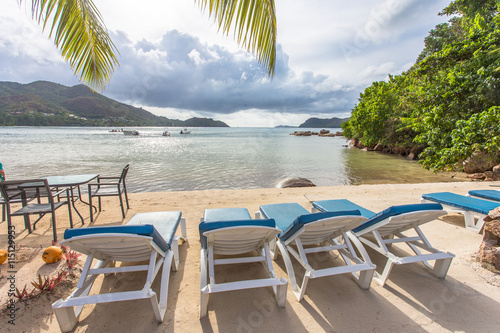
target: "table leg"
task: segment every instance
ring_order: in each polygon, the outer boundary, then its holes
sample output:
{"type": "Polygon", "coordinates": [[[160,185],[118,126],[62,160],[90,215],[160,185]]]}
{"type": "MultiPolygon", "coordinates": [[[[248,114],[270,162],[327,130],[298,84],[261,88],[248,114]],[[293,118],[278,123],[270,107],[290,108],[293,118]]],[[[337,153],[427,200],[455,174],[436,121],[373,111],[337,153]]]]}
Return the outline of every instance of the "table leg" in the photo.
{"type": "MultiPolygon", "coordinates": [[[[77,188],[78,186],[78,199],[83,203],[90,206],[90,203],[83,200],[81,194],[80,186],[78,184],[77,188]]],[[[93,209],[96,213],[97,211],[97,207],[93,205],[92,206],[93,209]]]]}
{"type": "MultiPolygon", "coordinates": [[[[80,218],[82,222],[82,226],[84,224],[84,220],[82,216],[77,209],[75,205],[74,192],[73,190],[74,188],[72,185],[69,189],[71,194],[71,198],[67,198],[71,201],[71,204],[73,208],[80,218]]],[[[78,185],[78,196],[80,199],[80,194],[79,187],[78,185]]]]}

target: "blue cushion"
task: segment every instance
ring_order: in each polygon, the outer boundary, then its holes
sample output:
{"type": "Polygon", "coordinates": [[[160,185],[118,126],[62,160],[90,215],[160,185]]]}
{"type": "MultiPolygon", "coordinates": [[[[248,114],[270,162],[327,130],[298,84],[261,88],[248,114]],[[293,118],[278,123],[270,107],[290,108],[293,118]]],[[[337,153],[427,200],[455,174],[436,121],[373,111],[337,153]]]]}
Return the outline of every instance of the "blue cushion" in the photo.
{"type": "Polygon", "coordinates": [[[152,237],[154,242],[164,251],[170,250],[170,245],[180,222],[182,213],[179,211],[162,211],[160,212],[156,212],[138,213],[134,215],[126,225],[118,226],[111,226],[91,227],[76,229],[67,229],[64,234],[64,239],[85,235],[103,233],[119,233],[134,234],[152,237]]]}
{"type": "Polygon", "coordinates": [[[298,216],[303,215],[309,214],[309,211],[297,203],[284,203],[280,204],[261,205],[260,210],[264,218],[273,218],[276,222],[276,227],[283,231],[289,228],[292,223],[298,216]]]}
{"type": "Polygon", "coordinates": [[[493,202],[479,199],[456,194],[449,192],[440,192],[436,193],[425,194],[421,197],[426,200],[438,202],[447,205],[468,211],[471,211],[485,215],[486,215],[492,210],[500,206],[500,203],[493,202]]]}
{"type": "Polygon", "coordinates": [[[246,208],[219,208],[217,209],[205,209],[203,221],[206,222],[223,221],[242,220],[253,219],[246,208]]]}
{"type": "Polygon", "coordinates": [[[68,239],[79,236],[97,234],[116,233],[131,234],[152,237],[154,242],[164,251],[168,251],[170,249],[170,245],[169,245],[152,225],[123,225],[119,226],[111,226],[91,227],[75,229],[66,229],[64,235],[64,239],[68,239]]]}
{"type": "Polygon", "coordinates": [[[401,214],[419,211],[432,210],[441,210],[443,209],[442,205],[438,204],[430,203],[423,203],[419,204],[410,204],[404,205],[392,206],[378,213],[361,225],[353,230],[355,233],[365,229],[389,218],[392,216],[400,215],[401,214]]]}
{"type": "Polygon", "coordinates": [[[472,190],[468,192],[469,195],[486,199],[496,201],[500,201],[500,191],[498,190],[472,190]]]}
{"type": "Polygon", "coordinates": [[[275,228],[277,223],[272,219],[258,219],[254,220],[250,219],[245,220],[223,221],[200,222],[199,227],[200,239],[202,248],[207,248],[207,242],[206,237],[202,235],[205,232],[218,229],[230,227],[247,226],[259,226],[275,228]]]}
{"type": "Polygon", "coordinates": [[[371,211],[360,206],[346,199],[338,199],[334,200],[328,200],[316,201],[312,203],[314,207],[323,212],[327,211],[331,212],[338,211],[344,211],[359,210],[362,216],[369,218],[376,214],[372,211],[371,211]]]}
{"type": "Polygon", "coordinates": [[[324,219],[340,216],[346,216],[346,215],[350,216],[354,215],[355,216],[361,216],[359,210],[355,210],[351,211],[347,211],[327,212],[314,213],[303,215],[298,216],[291,224],[289,222],[288,228],[281,230],[285,230],[277,236],[284,241],[292,236],[301,228],[306,224],[324,219]]]}

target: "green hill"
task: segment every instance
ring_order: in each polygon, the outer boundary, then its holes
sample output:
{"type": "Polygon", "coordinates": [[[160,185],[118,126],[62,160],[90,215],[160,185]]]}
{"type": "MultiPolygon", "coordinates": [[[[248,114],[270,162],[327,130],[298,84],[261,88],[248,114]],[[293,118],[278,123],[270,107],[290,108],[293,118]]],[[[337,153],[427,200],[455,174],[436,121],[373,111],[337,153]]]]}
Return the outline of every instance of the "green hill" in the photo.
{"type": "Polygon", "coordinates": [[[342,123],[350,119],[348,118],[337,118],[335,117],[330,119],[310,118],[298,127],[301,128],[340,128],[342,123]]]}
{"type": "Polygon", "coordinates": [[[201,127],[230,127],[224,122],[206,118],[193,118],[183,121],[155,115],[143,109],[118,102],[92,91],[84,85],[77,85],[70,87],[47,81],[38,81],[28,84],[21,84],[13,82],[0,82],[0,126],[178,126],[201,127]]]}

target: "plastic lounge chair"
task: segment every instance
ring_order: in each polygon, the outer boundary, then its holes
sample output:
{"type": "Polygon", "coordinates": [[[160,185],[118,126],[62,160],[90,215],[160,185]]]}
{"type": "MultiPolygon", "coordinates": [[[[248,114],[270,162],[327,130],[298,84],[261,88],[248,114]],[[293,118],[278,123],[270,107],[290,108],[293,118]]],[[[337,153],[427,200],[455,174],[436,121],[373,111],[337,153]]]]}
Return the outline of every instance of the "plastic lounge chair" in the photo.
{"type": "Polygon", "coordinates": [[[0,190],[9,230],[12,226],[12,216],[24,216],[25,227],[30,234],[36,225],[45,215],[50,213],[51,217],[53,233],[53,239],[56,243],[57,239],[56,216],[55,211],[61,207],[67,204],[69,217],[70,227],[73,227],[72,215],[70,202],[67,200],[60,200],[61,195],[65,195],[69,199],[69,189],[65,188],[55,192],[49,185],[47,179],[31,179],[29,180],[17,180],[0,182],[0,190]],[[11,211],[11,204],[21,203],[22,207],[14,211],[11,211]],[[39,215],[39,218],[31,225],[29,218],[30,215],[39,215]],[[31,203],[34,199],[38,199],[36,203],[31,203]],[[47,201],[42,204],[41,198],[47,201]]]}
{"type": "Polygon", "coordinates": [[[482,199],[496,202],[500,202],[500,190],[470,190],[466,196],[470,196],[480,198],[482,199]]]}
{"type": "Polygon", "coordinates": [[[363,246],[356,237],[351,237],[347,232],[368,220],[357,210],[320,213],[312,214],[296,203],[260,205],[260,211],[256,213],[256,217],[273,218],[278,228],[284,231],[278,235],[277,246],[283,257],[292,289],[299,302],[303,298],[309,279],[348,273],[351,273],[362,289],[368,289],[370,285],[376,266],[371,261],[363,246]],[[337,251],[347,265],[320,269],[312,268],[306,255],[315,253],[337,251]],[[297,284],[293,267],[291,255],[304,267],[305,271],[301,287],[297,284]],[[364,259],[359,258],[356,253],[356,248],[364,259]]]}
{"type": "MultiPolygon", "coordinates": [[[[363,244],[373,249],[387,258],[382,274],[375,271],[374,280],[383,286],[387,279],[394,265],[422,262],[435,276],[444,279],[455,255],[443,252],[431,246],[419,226],[434,220],[446,213],[440,204],[432,203],[393,206],[372,216],[364,223],[351,231],[363,244]],[[403,243],[409,246],[415,255],[402,256],[391,251],[391,246],[398,243],[403,243]],[[402,233],[412,229],[416,232],[416,236],[407,236],[402,233]],[[434,265],[427,263],[435,259],[434,265]],[[425,250],[424,254],[419,250],[425,250]]],[[[314,209],[320,211],[336,211],[336,203],[338,203],[341,210],[349,207],[353,209],[362,208],[356,204],[344,199],[341,200],[330,200],[313,202],[314,209]]],[[[365,210],[367,216],[369,211],[365,210]]]]}
{"type": "Polygon", "coordinates": [[[447,211],[456,212],[463,214],[466,228],[480,233],[485,222],[484,219],[490,211],[500,206],[500,202],[494,202],[471,197],[461,195],[449,192],[440,192],[436,193],[431,193],[422,195],[421,202],[437,202],[443,205],[447,211]]]}
{"type": "Polygon", "coordinates": [[[71,331],[78,322],[78,318],[84,305],[110,302],[149,299],[152,305],[154,314],[158,322],[162,322],[166,311],[170,270],[177,271],[179,263],[178,239],[186,240],[186,228],[185,221],[178,210],[168,212],[159,212],[141,213],[134,215],[127,225],[94,227],[75,229],[66,229],[64,239],[60,244],[87,255],[82,273],[76,288],[68,298],[56,301],[52,306],[62,332],[71,331]],[[141,290],[101,294],[89,296],[89,292],[98,274],[126,273],[147,270],[147,276],[144,286],[141,290]],[[159,301],[156,293],[152,290],[151,286],[163,264],[159,301]],[[119,267],[115,267],[115,261],[128,262],[139,262],[135,265],[119,267]],[[182,236],[175,236],[180,223],[182,236]],[[95,266],[91,268],[93,259],[97,259],[95,266]],[[147,265],[142,261],[150,261],[147,265]]]}
{"type": "Polygon", "coordinates": [[[206,209],[199,227],[201,245],[200,308],[200,318],[207,316],[209,295],[213,293],[245,289],[265,287],[272,287],[278,306],[284,307],[286,302],[287,279],[278,278],[274,270],[269,249],[269,242],[275,239],[280,230],[276,228],[274,220],[252,220],[248,210],[241,208],[224,208],[222,209],[206,209]],[[240,264],[250,263],[252,262],[261,262],[268,274],[269,278],[220,283],[216,282],[215,271],[215,265],[240,264]],[[244,254],[252,253],[258,251],[258,256],[249,256],[244,254]]]}
{"type": "Polygon", "coordinates": [[[108,196],[118,196],[119,198],[122,217],[125,218],[125,213],[123,200],[122,195],[124,193],[127,210],[129,209],[129,204],[127,192],[126,184],[125,180],[129,169],[129,164],[127,164],[122,171],[121,175],[116,177],[110,176],[99,176],[97,179],[97,183],[88,185],[88,186],[90,217],[91,222],[93,222],[93,211],[92,198],[97,197],[98,199],[98,203],[99,211],[101,211],[101,197],[108,196]]]}

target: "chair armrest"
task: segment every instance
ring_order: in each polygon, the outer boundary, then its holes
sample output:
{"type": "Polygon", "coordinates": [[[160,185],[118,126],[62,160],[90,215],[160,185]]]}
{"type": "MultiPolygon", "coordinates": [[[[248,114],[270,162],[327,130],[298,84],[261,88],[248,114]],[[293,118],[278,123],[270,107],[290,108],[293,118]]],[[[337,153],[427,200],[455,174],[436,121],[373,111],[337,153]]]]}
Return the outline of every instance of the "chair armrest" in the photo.
{"type": "MultiPolygon", "coordinates": [[[[10,194],[8,200],[10,200],[17,197],[22,196],[23,192],[23,190],[18,190],[20,191],[15,193],[11,195],[10,194]]],[[[4,200],[7,200],[7,198],[4,198],[4,200]]]]}
{"type": "Polygon", "coordinates": [[[97,186],[110,185],[120,185],[120,182],[117,182],[113,183],[101,183],[89,184],[89,188],[97,186]]]}
{"type": "Polygon", "coordinates": [[[118,179],[121,177],[113,176],[99,176],[98,179],[118,179]]]}

